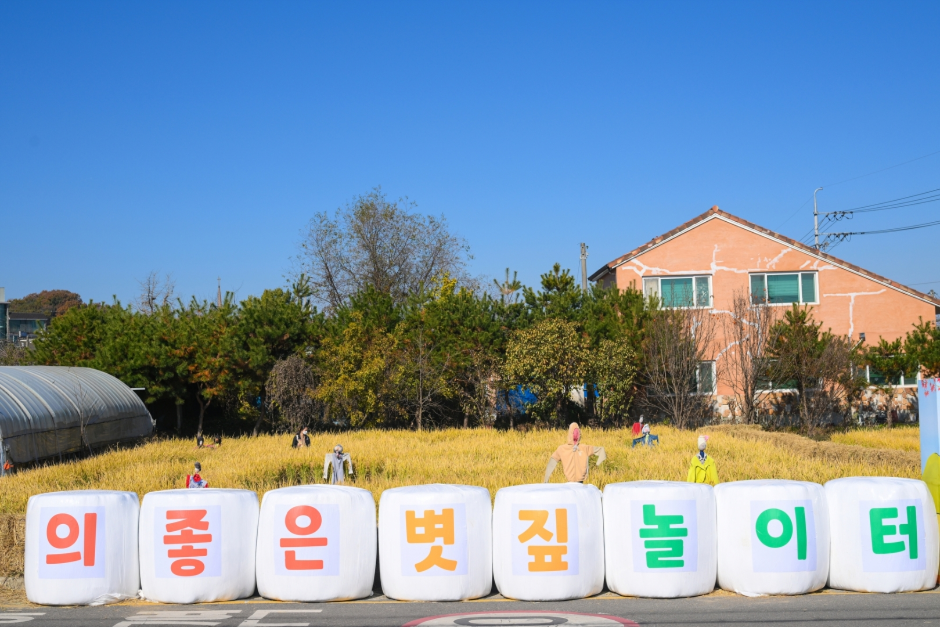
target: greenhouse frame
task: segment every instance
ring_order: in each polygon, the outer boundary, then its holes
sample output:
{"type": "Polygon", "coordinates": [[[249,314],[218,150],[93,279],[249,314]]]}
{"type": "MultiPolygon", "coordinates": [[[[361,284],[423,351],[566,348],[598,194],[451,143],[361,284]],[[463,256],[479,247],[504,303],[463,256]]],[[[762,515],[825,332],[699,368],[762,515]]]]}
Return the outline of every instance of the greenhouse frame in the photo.
{"type": "Polygon", "coordinates": [[[108,445],[132,441],[153,434],[154,422],[144,403],[132,389],[111,375],[94,369],[51,366],[0,366],[0,473],[5,474],[10,466],[57,458],[81,452],[89,452],[108,445]]]}

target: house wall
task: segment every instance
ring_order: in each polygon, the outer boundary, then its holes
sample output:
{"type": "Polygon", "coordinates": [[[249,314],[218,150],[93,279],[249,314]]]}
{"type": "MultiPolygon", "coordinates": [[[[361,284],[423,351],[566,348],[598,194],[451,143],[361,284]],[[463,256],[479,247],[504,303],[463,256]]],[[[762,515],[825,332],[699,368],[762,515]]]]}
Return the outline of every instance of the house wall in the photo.
{"type": "MultiPolygon", "coordinates": [[[[642,290],[642,277],[654,276],[710,275],[712,279],[712,310],[718,315],[729,310],[736,292],[749,293],[750,273],[762,272],[817,271],[818,305],[811,306],[814,318],[834,333],[859,339],[859,333],[866,333],[866,343],[872,344],[883,338],[889,341],[905,336],[920,319],[932,321],[936,314],[936,307],[854,272],[840,268],[781,242],[776,241],[719,217],[715,217],[642,254],[613,270],[614,277],[605,276],[605,284],[615,283],[622,290],[632,285],[642,290]]],[[[716,356],[728,345],[720,336],[713,351],[716,356]]],[[[729,395],[732,391],[719,380],[718,395],[729,395]]],[[[775,305],[785,309],[791,305],[775,305]]]]}

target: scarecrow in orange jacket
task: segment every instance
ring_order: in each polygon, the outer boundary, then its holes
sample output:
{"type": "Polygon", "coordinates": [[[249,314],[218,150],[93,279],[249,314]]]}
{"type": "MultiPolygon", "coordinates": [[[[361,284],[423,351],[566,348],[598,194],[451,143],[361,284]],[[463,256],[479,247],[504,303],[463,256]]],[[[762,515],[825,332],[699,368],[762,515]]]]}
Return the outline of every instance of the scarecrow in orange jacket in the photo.
{"type": "Polygon", "coordinates": [[[562,467],[567,481],[583,483],[587,479],[589,468],[589,458],[593,455],[597,456],[597,467],[606,460],[605,448],[588,445],[584,445],[580,443],[581,436],[580,429],[577,423],[571,423],[568,429],[567,444],[558,447],[549,459],[544,478],[544,482],[548,482],[558,462],[562,462],[562,467]]]}

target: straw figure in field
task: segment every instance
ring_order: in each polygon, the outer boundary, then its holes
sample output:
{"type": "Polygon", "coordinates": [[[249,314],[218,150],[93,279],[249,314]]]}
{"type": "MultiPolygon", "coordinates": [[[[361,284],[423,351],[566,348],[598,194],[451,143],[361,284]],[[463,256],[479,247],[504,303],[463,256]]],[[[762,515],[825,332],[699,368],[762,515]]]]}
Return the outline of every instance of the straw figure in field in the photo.
{"type": "Polygon", "coordinates": [[[649,424],[642,425],[641,436],[633,439],[631,448],[634,448],[638,445],[646,446],[649,447],[658,445],[659,441],[659,436],[651,434],[651,432],[649,424]]]}
{"type": "Polygon", "coordinates": [[[582,483],[587,479],[589,468],[589,460],[592,455],[597,455],[597,467],[606,460],[606,453],[603,447],[580,444],[581,434],[580,429],[577,423],[571,423],[568,428],[567,443],[558,447],[549,459],[544,478],[544,482],[548,483],[556,466],[560,461],[567,481],[582,483]]]}
{"type": "Polygon", "coordinates": [[[332,453],[327,453],[325,457],[323,479],[328,481],[334,485],[344,483],[344,466],[348,466],[348,475],[353,475],[353,466],[350,454],[346,453],[341,445],[336,445],[332,453]]]}
{"type": "Polygon", "coordinates": [[[208,488],[208,481],[199,475],[202,471],[200,462],[195,462],[193,474],[186,476],[186,488],[208,488]]]}
{"type": "Polygon", "coordinates": [[[709,437],[708,435],[700,435],[698,438],[698,446],[699,452],[691,458],[687,482],[700,483],[705,483],[714,486],[719,482],[717,471],[717,467],[714,459],[706,454],[706,448],[709,437]]]}

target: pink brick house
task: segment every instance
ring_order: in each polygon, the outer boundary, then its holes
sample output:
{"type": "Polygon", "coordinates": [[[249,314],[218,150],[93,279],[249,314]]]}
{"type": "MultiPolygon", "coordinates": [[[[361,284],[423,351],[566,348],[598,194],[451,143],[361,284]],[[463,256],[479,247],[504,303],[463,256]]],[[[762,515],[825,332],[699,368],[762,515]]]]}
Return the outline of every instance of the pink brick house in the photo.
{"type": "MultiPolygon", "coordinates": [[[[795,303],[811,305],[815,319],[835,333],[877,344],[879,337],[890,341],[903,336],[920,320],[934,321],[940,310],[940,300],[713,207],[708,211],[614,260],[595,271],[590,280],[624,289],[631,286],[658,297],[664,306],[690,306],[710,309],[717,315],[730,309],[732,296],[745,290],[756,298],[764,298],[771,303],[788,307],[795,303]]],[[[712,392],[721,399],[731,393],[714,374],[717,363],[702,365],[712,369],[712,392]]],[[[898,394],[907,397],[914,392],[907,387],[917,385],[909,376],[898,382],[898,394]]],[[[878,373],[870,373],[873,383],[877,383],[878,373]]],[[[720,360],[720,348],[716,347],[715,358],[720,360]]]]}

